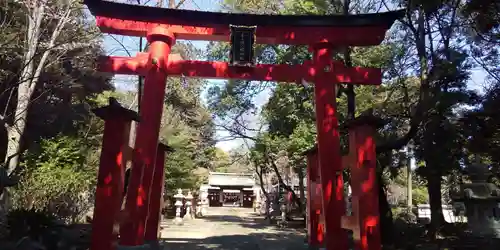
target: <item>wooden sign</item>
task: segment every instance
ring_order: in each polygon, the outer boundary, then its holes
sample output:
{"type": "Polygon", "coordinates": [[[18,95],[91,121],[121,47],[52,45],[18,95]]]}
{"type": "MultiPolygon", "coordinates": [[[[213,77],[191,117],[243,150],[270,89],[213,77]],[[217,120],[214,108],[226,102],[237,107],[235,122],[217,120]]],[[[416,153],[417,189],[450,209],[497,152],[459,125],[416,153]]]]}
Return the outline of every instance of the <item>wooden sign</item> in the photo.
{"type": "Polygon", "coordinates": [[[256,38],[255,34],[257,26],[240,26],[230,25],[230,42],[231,46],[230,55],[230,64],[234,66],[238,66],[249,67],[255,65],[254,54],[254,47],[256,38]]]}

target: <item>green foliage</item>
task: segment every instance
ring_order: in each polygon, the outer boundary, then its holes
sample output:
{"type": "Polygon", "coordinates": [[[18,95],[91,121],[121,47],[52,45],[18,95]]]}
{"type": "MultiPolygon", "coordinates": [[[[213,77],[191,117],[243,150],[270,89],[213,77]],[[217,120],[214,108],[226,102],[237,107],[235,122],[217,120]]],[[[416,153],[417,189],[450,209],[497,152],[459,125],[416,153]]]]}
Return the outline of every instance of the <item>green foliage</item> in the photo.
{"type": "MultiPolygon", "coordinates": [[[[160,140],[166,143],[172,147],[175,151],[168,155],[166,163],[166,179],[166,190],[170,192],[179,188],[185,188],[196,189],[204,179],[204,174],[198,175],[202,169],[210,169],[215,156],[213,139],[214,131],[211,117],[204,106],[200,104],[198,91],[187,93],[182,90],[182,83],[173,81],[174,90],[169,93],[170,98],[166,99],[166,104],[164,110],[162,127],[160,133],[160,140]]],[[[198,85],[192,83],[199,89],[202,83],[198,83],[198,85]]],[[[189,84],[194,82],[186,80],[189,84]]]]}
{"type": "Polygon", "coordinates": [[[412,211],[408,211],[408,209],[407,208],[394,207],[392,210],[393,219],[396,221],[396,225],[400,223],[414,223],[416,220],[416,216],[412,211]]]}
{"type": "Polygon", "coordinates": [[[283,9],[285,13],[288,11],[290,12],[286,14],[312,14],[323,15],[327,14],[330,1],[322,0],[310,0],[300,1],[286,0],[288,1],[284,1],[284,7],[283,9]]]}
{"type": "MultiPolygon", "coordinates": [[[[81,4],[75,3],[69,16],[68,22],[56,40],[49,54],[47,64],[43,66],[38,82],[29,101],[27,125],[23,135],[23,149],[30,149],[42,140],[62,134],[70,136],[81,136],[93,140],[94,132],[99,132],[89,109],[95,104],[90,100],[103,91],[112,89],[109,76],[98,73],[96,69],[97,57],[103,53],[100,41],[100,32],[84,12],[81,4]]],[[[27,18],[28,10],[24,2],[8,0],[0,6],[0,72],[0,94],[1,120],[2,128],[7,128],[14,125],[17,94],[17,87],[20,81],[19,77],[25,68],[22,61],[25,53],[29,46],[36,46],[36,54],[30,60],[35,61],[35,69],[42,54],[47,51],[47,46],[55,27],[54,15],[58,15],[56,9],[61,6],[54,1],[42,2],[36,1],[45,5],[47,12],[41,22],[41,31],[38,45],[26,43],[27,18]]],[[[0,158],[5,159],[7,142],[6,129],[1,129],[0,134],[0,158]]]]}
{"type": "Polygon", "coordinates": [[[289,141],[288,152],[294,152],[293,158],[297,160],[305,158],[300,154],[313,147],[316,140],[316,128],[315,124],[301,122],[295,129],[290,136],[289,141]]]}
{"type": "Polygon", "coordinates": [[[429,200],[429,196],[425,187],[417,187],[419,188],[414,188],[412,191],[412,204],[416,205],[421,204],[428,204],[429,200]]]}
{"type": "Polygon", "coordinates": [[[165,179],[167,192],[174,192],[179,188],[195,188],[199,181],[199,177],[194,174],[196,167],[193,163],[193,161],[189,159],[189,152],[182,148],[177,151],[169,154],[168,158],[166,162],[166,171],[165,175],[169,177],[165,179]]]}
{"type": "Polygon", "coordinates": [[[213,151],[213,160],[212,165],[213,163],[212,169],[216,172],[228,172],[227,170],[229,167],[231,163],[230,155],[224,151],[216,147],[213,151]]]}
{"type": "Polygon", "coordinates": [[[500,16],[498,10],[500,7],[498,1],[492,0],[470,0],[464,5],[463,13],[474,21],[474,27],[478,29],[479,32],[484,33],[493,32],[498,31],[498,27],[500,27],[500,16]]]}
{"type": "Polygon", "coordinates": [[[63,218],[73,220],[78,219],[89,207],[89,202],[92,198],[91,193],[95,184],[97,166],[89,165],[87,158],[91,152],[91,148],[80,139],[61,135],[54,138],[42,140],[38,149],[32,150],[25,154],[23,163],[24,169],[19,185],[13,191],[14,203],[14,207],[20,208],[30,208],[38,211],[47,210],[63,218]]]}

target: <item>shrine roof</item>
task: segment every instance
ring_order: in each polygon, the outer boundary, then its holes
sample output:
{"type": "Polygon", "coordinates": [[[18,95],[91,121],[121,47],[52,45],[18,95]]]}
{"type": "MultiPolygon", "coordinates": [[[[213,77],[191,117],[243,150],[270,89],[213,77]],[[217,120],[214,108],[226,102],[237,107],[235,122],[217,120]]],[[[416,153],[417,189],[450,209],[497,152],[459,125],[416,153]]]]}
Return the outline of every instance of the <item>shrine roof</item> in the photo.
{"type": "Polygon", "coordinates": [[[208,184],[211,186],[253,186],[255,185],[255,181],[252,175],[250,174],[230,173],[210,172],[209,175],[208,180],[208,184]]]}
{"type": "Polygon", "coordinates": [[[375,26],[389,28],[395,21],[403,16],[404,10],[393,11],[381,13],[349,15],[269,15],[238,13],[233,13],[211,12],[187,10],[162,8],[122,3],[113,2],[102,0],[83,0],[93,15],[135,21],[140,21],[176,25],[184,25],[202,27],[209,27],[213,25],[241,25],[272,26],[277,27],[281,26],[308,27],[352,27],[375,26]]]}

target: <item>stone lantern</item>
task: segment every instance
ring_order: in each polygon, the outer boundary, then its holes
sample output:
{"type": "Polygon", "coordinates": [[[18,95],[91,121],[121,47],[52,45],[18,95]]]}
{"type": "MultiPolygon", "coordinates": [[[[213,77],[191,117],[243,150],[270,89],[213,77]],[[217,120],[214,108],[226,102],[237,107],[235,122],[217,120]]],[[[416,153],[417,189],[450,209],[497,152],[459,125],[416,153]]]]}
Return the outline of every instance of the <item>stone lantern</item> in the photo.
{"type": "Polygon", "coordinates": [[[287,217],[287,201],[286,197],[280,197],[279,200],[280,209],[281,213],[281,226],[285,226],[287,222],[286,223],[287,217]]]}
{"type": "Polygon", "coordinates": [[[207,208],[209,204],[208,197],[208,192],[204,192],[203,194],[202,192],[201,199],[201,214],[202,216],[206,215],[207,211],[207,208]]]}
{"type": "Polygon", "coordinates": [[[181,189],[179,189],[178,188],[176,196],[175,194],[174,197],[176,200],[175,204],[176,210],[175,223],[179,225],[182,224],[183,218],[182,220],[181,213],[181,209],[183,205],[183,200],[184,196],[181,189]]]}
{"type": "Polygon", "coordinates": [[[187,217],[185,218],[192,218],[190,219],[194,218],[192,216],[191,208],[192,210],[192,204],[193,196],[191,191],[188,191],[188,193],[185,198],[186,200],[186,213],[187,217]]]}
{"type": "Polygon", "coordinates": [[[466,170],[470,177],[471,183],[461,185],[460,190],[453,195],[453,200],[456,202],[462,202],[465,206],[468,228],[474,236],[500,238],[500,189],[492,183],[488,183],[488,178],[491,174],[486,165],[477,161],[466,168],[466,170]]]}

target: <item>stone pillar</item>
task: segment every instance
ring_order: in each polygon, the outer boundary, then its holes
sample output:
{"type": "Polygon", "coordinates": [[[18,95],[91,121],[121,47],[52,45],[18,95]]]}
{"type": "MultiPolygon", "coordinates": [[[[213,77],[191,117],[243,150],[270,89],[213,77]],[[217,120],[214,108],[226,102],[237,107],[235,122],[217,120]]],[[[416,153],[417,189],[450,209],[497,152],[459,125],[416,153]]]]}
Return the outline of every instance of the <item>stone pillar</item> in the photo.
{"type": "Polygon", "coordinates": [[[238,205],[241,207],[242,207],[244,200],[244,194],[242,189],[241,192],[239,194],[239,201],[238,205]]]}
{"type": "Polygon", "coordinates": [[[186,200],[186,213],[185,218],[189,219],[193,219],[192,212],[192,204],[193,196],[191,191],[188,191],[188,193],[185,198],[186,200]]]}
{"type": "Polygon", "coordinates": [[[281,197],[279,200],[280,205],[281,217],[281,226],[285,226],[287,222],[287,199],[285,197],[281,197]]]}
{"type": "Polygon", "coordinates": [[[201,203],[201,215],[203,216],[207,214],[207,209],[209,205],[208,196],[208,192],[204,192],[203,194],[202,192],[201,203]]]}
{"type": "Polygon", "coordinates": [[[182,225],[183,224],[183,220],[181,216],[181,209],[183,205],[182,199],[183,201],[184,196],[181,189],[177,189],[177,194],[173,196],[176,200],[175,204],[174,204],[176,208],[176,213],[174,221],[174,223],[178,225],[182,225]]]}
{"type": "Polygon", "coordinates": [[[258,188],[254,187],[254,212],[259,212],[260,215],[261,199],[261,192],[260,188],[258,188]]]}

